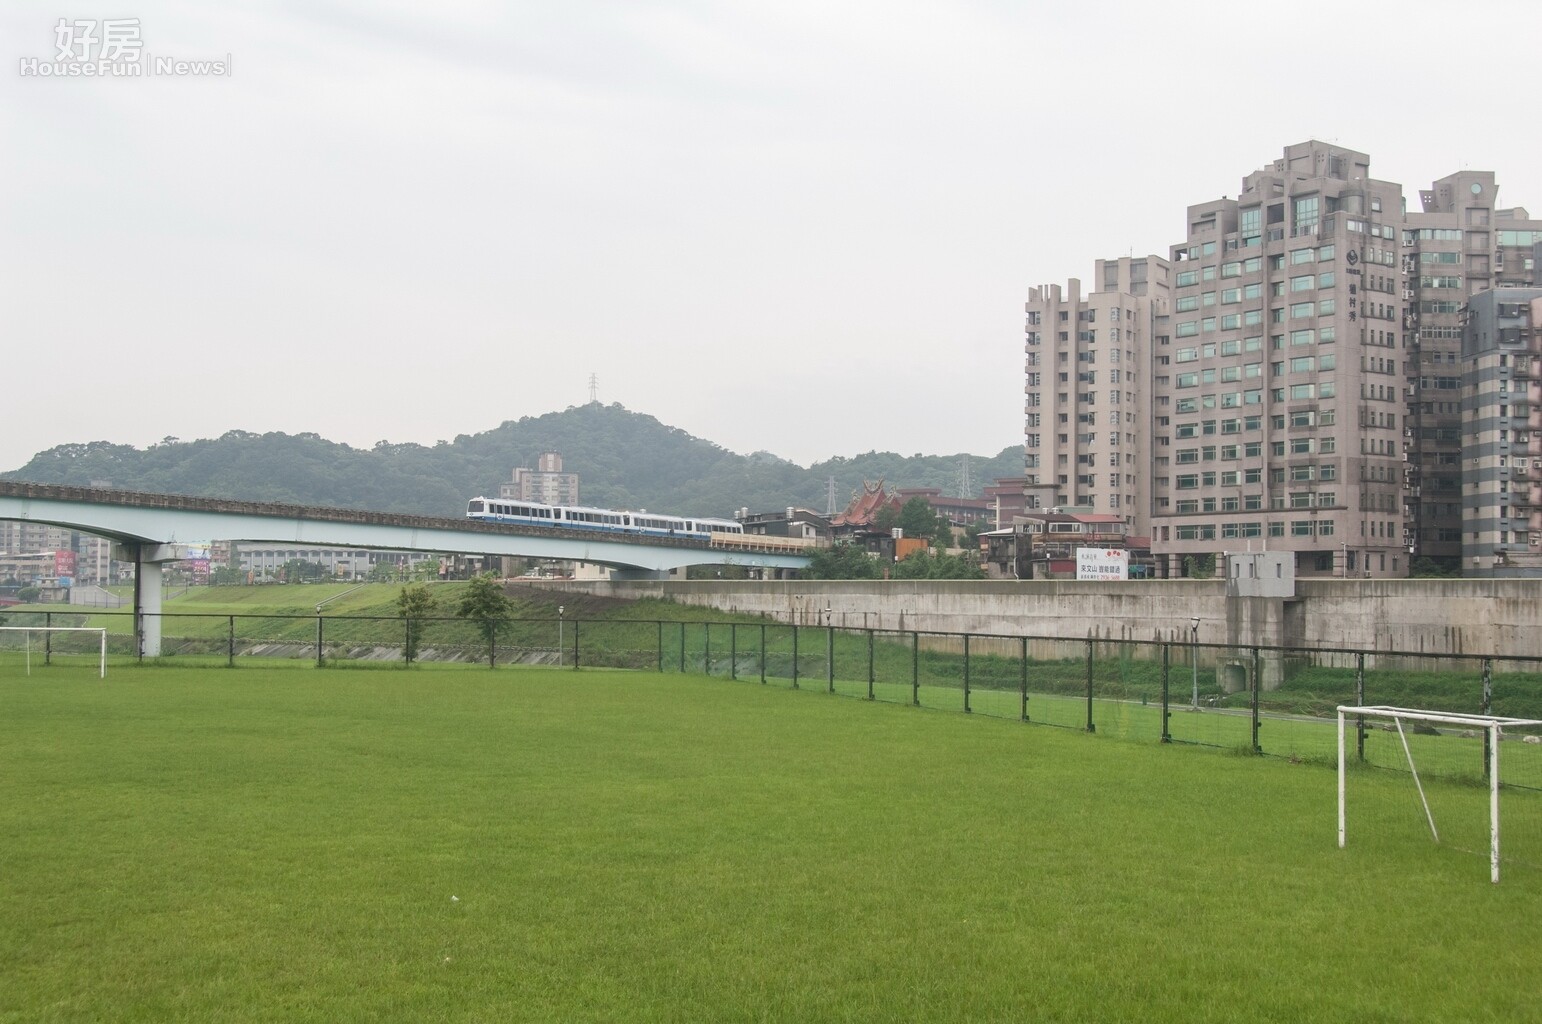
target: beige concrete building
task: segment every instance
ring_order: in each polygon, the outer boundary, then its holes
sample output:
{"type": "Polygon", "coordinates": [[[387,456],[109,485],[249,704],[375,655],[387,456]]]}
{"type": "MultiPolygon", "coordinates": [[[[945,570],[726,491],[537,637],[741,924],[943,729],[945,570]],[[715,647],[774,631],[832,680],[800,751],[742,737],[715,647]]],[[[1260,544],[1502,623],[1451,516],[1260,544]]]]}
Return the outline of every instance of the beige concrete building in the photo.
{"type": "Polygon", "coordinates": [[[1542,288],[1498,287],[1481,292],[1468,302],[1462,342],[1461,441],[1461,554],[1464,576],[1542,576],[1542,288]]]}
{"type": "Polygon", "coordinates": [[[1500,208],[1493,172],[1463,171],[1436,181],[1409,211],[1400,184],[1371,177],[1368,154],[1310,140],[1287,148],[1280,159],[1243,179],[1240,194],[1188,207],[1186,237],[1163,263],[1165,288],[1149,310],[1149,350],[1140,357],[1148,377],[1120,399],[1135,415],[1134,442],[1138,478],[1118,495],[1091,471],[1111,453],[1081,442],[1089,428],[1077,361],[1109,299],[1102,292],[1132,288],[1100,262],[1098,290],[1083,298],[1078,285],[1032,289],[1029,298],[1026,448],[1028,505],[1079,505],[1126,516],[1134,533],[1150,532],[1161,575],[1193,574],[1223,552],[1256,549],[1291,551],[1298,577],[1399,577],[1420,557],[1470,572],[1474,555],[1489,565],[1533,547],[1530,504],[1518,529],[1514,484],[1532,473],[1530,409],[1512,397],[1534,374],[1533,363],[1499,342],[1486,350],[1470,336],[1477,298],[1497,286],[1537,286],[1542,225],[1521,208],[1500,208]],[[1500,452],[1499,430],[1516,449],[1500,452]]]}
{"type": "Polygon", "coordinates": [[[1318,142],[1287,147],[1283,158],[1243,179],[1241,194],[1189,207],[1187,239],[1172,249],[1173,307],[1170,342],[1156,358],[1153,481],[1153,552],[1171,575],[1191,574],[1217,552],[1264,549],[1295,552],[1297,576],[1404,576],[1409,564],[1404,538],[1402,439],[1402,294],[1407,286],[1400,255],[1402,200],[1400,185],[1370,178],[1368,155],[1318,142]]]}
{"type": "Polygon", "coordinates": [[[74,557],[67,562],[73,566],[73,579],[84,584],[105,584],[112,580],[111,542],[99,537],[45,524],[28,521],[0,521],[0,554],[26,556],[58,552],[70,552],[74,557]]]}
{"type": "Polygon", "coordinates": [[[1148,533],[1152,356],[1157,325],[1167,311],[1171,269],[1167,259],[1149,256],[1097,261],[1093,272],[1097,288],[1083,296],[1080,280],[1071,279],[1064,290],[1057,284],[1032,288],[1026,306],[1025,374],[1025,508],[1077,507],[1122,517],[1135,535],[1148,533]]]}
{"type": "Polygon", "coordinates": [[[511,481],[500,485],[500,498],[554,505],[581,505],[579,494],[579,475],[575,473],[563,473],[560,453],[546,452],[539,457],[536,469],[516,468],[511,481]]]}
{"type": "Polygon", "coordinates": [[[1408,543],[1416,554],[1454,568],[1460,558],[1463,573],[1471,570],[1469,513],[1471,490],[1463,487],[1472,456],[1465,451],[1464,401],[1465,364],[1461,363],[1470,300],[1495,286],[1534,284],[1533,244],[1542,240],[1542,221],[1531,220],[1525,209],[1498,207],[1498,188],[1493,171],[1462,171],[1439,180],[1420,192],[1420,210],[1408,212],[1403,235],[1405,269],[1408,275],[1406,327],[1408,342],[1408,543]]]}

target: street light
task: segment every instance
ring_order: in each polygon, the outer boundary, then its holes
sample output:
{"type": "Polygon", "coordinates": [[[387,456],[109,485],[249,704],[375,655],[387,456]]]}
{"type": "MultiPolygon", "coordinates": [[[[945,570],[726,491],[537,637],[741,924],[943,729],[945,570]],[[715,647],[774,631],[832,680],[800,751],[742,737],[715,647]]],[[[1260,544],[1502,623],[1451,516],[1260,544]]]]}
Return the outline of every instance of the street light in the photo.
{"type": "Polygon", "coordinates": [[[1191,666],[1193,683],[1192,688],[1192,705],[1194,709],[1198,710],[1198,682],[1197,659],[1197,637],[1200,619],[1195,615],[1191,620],[1191,666]]]}
{"type": "Polygon", "coordinates": [[[564,606],[559,605],[559,668],[564,667],[564,606]]]}

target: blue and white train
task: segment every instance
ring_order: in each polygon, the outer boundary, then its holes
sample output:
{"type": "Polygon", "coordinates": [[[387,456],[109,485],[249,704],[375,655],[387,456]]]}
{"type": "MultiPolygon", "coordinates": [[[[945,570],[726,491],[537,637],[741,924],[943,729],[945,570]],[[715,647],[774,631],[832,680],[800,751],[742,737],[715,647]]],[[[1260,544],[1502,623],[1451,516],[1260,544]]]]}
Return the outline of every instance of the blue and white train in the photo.
{"type": "Polygon", "coordinates": [[[706,517],[682,517],[577,506],[558,506],[504,499],[477,497],[469,500],[467,517],[483,521],[569,529],[591,530],[606,533],[668,537],[707,541],[714,534],[743,534],[743,525],[736,521],[706,517]]]}

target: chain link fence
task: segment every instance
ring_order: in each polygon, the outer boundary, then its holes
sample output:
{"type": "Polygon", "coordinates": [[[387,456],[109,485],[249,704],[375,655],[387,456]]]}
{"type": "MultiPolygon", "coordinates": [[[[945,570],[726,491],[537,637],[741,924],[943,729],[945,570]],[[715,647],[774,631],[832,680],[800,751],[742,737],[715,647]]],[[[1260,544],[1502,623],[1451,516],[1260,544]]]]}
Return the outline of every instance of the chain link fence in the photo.
{"type": "MultiPolygon", "coordinates": [[[[466,619],[249,614],[161,614],[161,662],[202,666],[450,663],[620,669],[701,675],[1022,721],[1138,741],[1195,744],[1325,763],[1336,757],[1335,714],[1339,705],[1386,705],[1542,719],[1542,658],[1404,652],[882,630],[753,622],[544,618],[508,620],[489,625],[466,619]]],[[[109,665],[139,658],[133,615],[124,610],[35,611],[0,611],[0,625],[27,627],[93,626],[107,628],[109,665]]],[[[98,640],[88,634],[42,632],[29,642],[42,661],[95,654],[98,640]]],[[[1367,764],[1395,767],[1407,759],[1372,728],[1356,723],[1354,753],[1367,764]]],[[[0,660],[29,643],[26,633],[0,633],[0,660]]],[[[1521,729],[1516,739],[1542,755],[1542,743],[1528,743],[1521,729]]],[[[1469,758],[1482,774],[1482,750],[1469,758]]]]}

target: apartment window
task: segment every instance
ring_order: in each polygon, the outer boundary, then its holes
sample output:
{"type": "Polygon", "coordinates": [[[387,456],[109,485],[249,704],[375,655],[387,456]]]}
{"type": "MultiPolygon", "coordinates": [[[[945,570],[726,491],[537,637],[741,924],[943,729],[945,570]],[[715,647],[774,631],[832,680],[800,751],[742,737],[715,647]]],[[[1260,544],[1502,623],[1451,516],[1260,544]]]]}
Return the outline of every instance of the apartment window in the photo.
{"type": "Polygon", "coordinates": [[[1291,319],[1306,318],[1314,316],[1315,304],[1310,301],[1294,303],[1289,307],[1289,315],[1291,319]]]}
{"type": "Polygon", "coordinates": [[[1312,248],[1303,248],[1290,251],[1290,265],[1296,265],[1313,262],[1315,257],[1315,250],[1312,248]]]}
{"type": "Polygon", "coordinates": [[[1319,198],[1315,196],[1299,197],[1294,200],[1294,224],[1297,235],[1315,231],[1319,223],[1319,198]]]}
{"type": "Polygon", "coordinates": [[[1312,275],[1301,275],[1290,278],[1290,291],[1297,292],[1311,290],[1315,287],[1316,278],[1312,275]]]}

